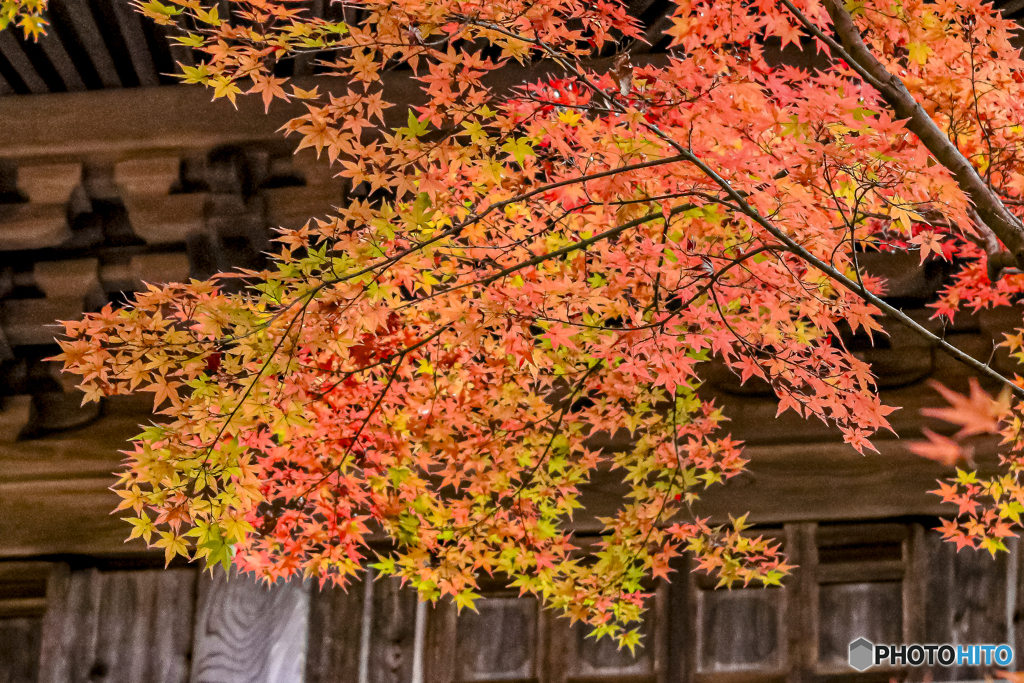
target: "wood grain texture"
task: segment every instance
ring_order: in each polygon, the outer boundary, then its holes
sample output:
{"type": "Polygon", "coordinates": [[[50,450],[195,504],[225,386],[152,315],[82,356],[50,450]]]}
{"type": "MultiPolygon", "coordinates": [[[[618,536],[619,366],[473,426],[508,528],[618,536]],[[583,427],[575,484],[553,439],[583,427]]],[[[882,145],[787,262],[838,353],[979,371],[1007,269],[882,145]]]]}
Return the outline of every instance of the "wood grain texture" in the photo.
{"type": "MultiPolygon", "coordinates": [[[[945,640],[934,641],[927,639],[928,623],[927,603],[929,598],[928,579],[931,569],[929,565],[931,554],[925,541],[926,530],[920,523],[910,524],[908,537],[903,544],[903,557],[904,573],[902,577],[903,587],[903,626],[905,642],[914,643],[949,642],[945,640]]],[[[908,677],[908,681],[934,680],[934,671],[913,670],[908,677]]]]}
{"type": "Polygon", "coordinates": [[[820,618],[818,633],[818,665],[822,671],[848,672],[848,645],[857,638],[864,637],[874,643],[903,643],[903,606],[901,582],[878,582],[872,583],[833,584],[819,587],[818,611],[820,618]]]}
{"type": "Polygon", "coordinates": [[[46,611],[46,593],[48,577],[55,564],[46,562],[30,562],[6,561],[0,563],[0,619],[27,618],[41,618],[46,611]]]}
{"type": "Polygon", "coordinates": [[[145,422],[151,406],[133,401],[116,401],[105,403],[105,416],[94,423],[74,431],[0,445],[0,556],[7,558],[39,556],[51,554],[114,555],[138,554],[147,552],[142,540],[124,543],[130,527],[110,512],[117,506],[119,497],[108,489],[117,479],[110,473],[119,469],[122,457],[118,451],[127,447],[129,438],[138,433],[138,425],[145,422]]]}
{"type": "MultiPolygon", "coordinates": [[[[935,481],[954,474],[952,468],[945,468],[907,451],[907,442],[880,440],[875,444],[880,452],[858,455],[844,444],[828,443],[746,446],[743,457],[750,459],[747,471],[721,486],[716,485],[703,492],[694,506],[698,515],[709,517],[716,522],[728,522],[728,514],[738,510],[749,511],[748,521],[759,524],[840,520],[858,520],[919,515],[946,515],[956,511],[928,491],[933,490],[935,481]]],[[[615,516],[626,494],[621,472],[598,471],[583,491],[583,508],[574,518],[576,529],[595,532],[599,526],[595,518],[615,516]]],[[[990,442],[979,447],[979,472],[992,473],[995,469],[996,443],[990,442]]],[[[759,423],[771,423],[770,414],[759,423]]]]}
{"type": "Polygon", "coordinates": [[[0,683],[36,683],[38,675],[42,622],[42,618],[17,618],[15,619],[0,619],[0,683]]]}
{"type": "Polygon", "coordinates": [[[158,570],[110,573],[105,575],[95,658],[92,668],[95,679],[115,683],[186,683],[188,674],[194,610],[196,571],[188,569],[167,571],[158,570]]]}
{"type": "Polygon", "coordinates": [[[694,679],[696,664],[696,625],[691,617],[695,609],[695,597],[693,588],[692,559],[687,553],[670,560],[670,566],[673,571],[671,581],[666,588],[666,617],[665,621],[666,663],[665,683],[691,683],[694,679]]]}
{"type": "MultiPolygon", "coordinates": [[[[921,535],[920,548],[925,567],[923,605],[924,643],[1005,643],[1007,637],[1006,608],[1007,554],[1001,553],[994,558],[989,553],[966,548],[958,552],[953,544],[943,541],[940,534],[933,530],[921,535]]],[[[934,667],[929,673],[934,680],[952,680],[983,679],[986,672],[980,667],[934,667]]]]}
{"type": "Polygon", "coordinates": [[[477,604],[477,611],[465,610],[457,617],[453,680],[459,683],[474,681],[504,681],[527,680],[536,677],[538,617],[538,604],[536,598],[505,594],[487,596],[477,604]]]}
{"type": "Polygon", "coordinates": [[[751,671],[766,673],[782,671],[786,655],[784,615],[785,601],[784,589],[755,589],[698,590],[696,619],[697,651],[697,671],[704,673],[751,671]]]}
{"type": "Polygon", "coordinates": [[[429,613],[425,643],[424,674],[425,683],[452,683],[456,675],[456,644],[458,636],[459,620],[455,606],[449,600],[439,602],[430,609],[429,613]]]}
{"type": "Polygon", "coordinates": [[[627,649],[618,649],[615,643],[607,638],[597,640],[589,635],[590,629],[579,623],[570,626],[569,620],[545,611],[541,623],[545,631],[541,634],[546,649],[540,680],[553,682],[635,679],[662,683],[665,679],[665,616],[667,592],[663,584],[654,589],[646,605],[644,620],[640,625],[641,645],[632,653],[627,649]]]}
{"type": "Polygon", "coordinates": [[[368,683],[410,683],[414,656],[415,622],[417,599],[415,592],[402,589],[398,579],[389,577],[377,580],[374,585],[370,637],[368,683]]]}
{"type": "MultiPolygon", "coordinates": [[[[952,473],[934,463],[907,452],[905,443],[879,441],[880,454],[857,455],[843,444],[806,444],[783,446],[750,446],[743,453],[750,461],[750,472],[706,491],[694,506],[699,515],[721,523],[738,510],[749,511],[751,523],[768,524],[794,521],[876,519],[901,516],[946,514],[952,511],[927,491],[935,488],[935,481],[952,473]]],[[[90,426],[64,434],[0,446],[0,557],[23,557],[62,553],[117,555],[145,553],[146,547],[140,540],[125,544],[128,526],[110,514],[120,499],[109,490],[121,457],[118,452],[145,418],[137,415],[105,417],[90,426]]],[[[621,473],[600,471],[583,490],[583,508],[574,518],[574,526],[580,533],[599,530],[598,516],[614,516],[626,493],[621,473]]],[[[984,457],[979,456],[983,473],[991,469],[984,457]]]]}
{"type": "Polygon", "coordinates": [[[818,623],[818,607],[816,578],[818,559],[815,524],[805,522],[784,525],[785,536],[784,549],[790,562],[799,566],[785,583],[786,597],[786,655],[787,664],[786,683],[805,683],[814,680],[813,669],[818,657],[818,647],[816,635],[818,623]]]}
{"type": "Polygon", "coordinates": [[[301,683],[304,674],[309,602],[308,584],[293,582],[266,586],[247,575],[227,577],[222,571],[212,577],[206,572],[200,579],[193,647],[191,683],[301,683]]]}
{"type": "Polygon", "coordinates": [[[188,666],[191,650],[196,573],[193,569],[102,572],[93,569],[70,572],[66,569],[54,571],[48,592],[48,607],[44,622],[40,683],[77,683],[81,681],[118,683],[185,683],[188,679],[188,666]]]}
{"type": "Polygon", "coordinates": [[[47,591],[47,611],[44,618],[39,683],[62,683],[84,681],[88,679],[96,644],[101,595],[101,577],[95,569],[72,572],[65,566],[52,571],[47,591]]]}
{"type": "Polygon", "coordinates": [[[362,621],[363,600],[365,593],[365,583],[356,583],[346,589],[329,587],[321,590],[315,586],[311,587],[305,683],[358,683],[358,676],[362,621]]]}
{"type": "MultiPolygon", "coordinates": [[[[306,112],[302,103],[278,103],[267,116],[258,97],[239,97],[237,110],[226,100],[211,102],[208,89],[192,86],[172,86],[149,89],[112,89],[64,94],[46,94],[31,98],[4,98],[0,103],[0,120],[5,121],[5,134],[0,137],[0,158],[81,159],[95,154],[114,159],[148,155],[160,150],[205,150],[216,146],[282,139],[277,131],[288,119],[306,112]]],[[[403,125],[410,104],[420,104],[424,98],[419,86],[405,73],[384,73],[382,80],[390,102],[398,104],[385,112],[385,125],[403,125]]],[[[483,80],[500,91],[562,70],[554,62],[539,62],[527,67],[509,66],[483,80]]],[[[320,92],[344,93],[348,86],[337,78],[299,78],[294,83],[301,88],[319,86],[320,92]]],[[[602,73],[610,66],[611,58],[588,61],[585,66],[602,73]]],[[[634,63],[666,63],[666,55],[642,55],[634,63]]],[[[55,5],[83,6],[85,0],[60,0],[55,5]]],[[[76,23],[76,30],[87,30],[91,17],[83,14],[81,24],[76,23]]],[[[116,71],[104,67],[100,73],[116,79],[116,71]]],[[[94,57],[102,59],[106,51],[98,48],[94,57]]]]}

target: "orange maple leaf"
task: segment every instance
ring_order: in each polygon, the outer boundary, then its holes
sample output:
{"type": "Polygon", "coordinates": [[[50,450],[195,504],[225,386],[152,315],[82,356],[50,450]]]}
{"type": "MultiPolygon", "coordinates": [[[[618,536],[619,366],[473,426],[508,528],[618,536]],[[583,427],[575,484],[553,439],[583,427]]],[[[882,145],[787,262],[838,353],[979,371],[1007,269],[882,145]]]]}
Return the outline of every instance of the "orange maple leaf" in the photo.
{"type": "Polygon", "coordinates": [[[996,399],[992,399],[988,393],[982,389],[976,378],[970,378],[970,397],[953,391],[935,380],[928,383],[949,402],[950,408],[925,408],[920,412],[924,415],[962,426],[961,430],[956,434],[956,438],[982,434],[997,434],[999,430],[999,423],[1010,407],[1010,395],[1006,390],[996,399]]]}
{"type": "Polygon", "coordinates": [[[955,465],[959,460],[964,459],[970,461],[973,449],[965,448],[959,443],[947,437],[937,434],[926,428],[922,428],[922,433],[929,441],[911,443],[908,447],[910,451],[920,456],[927,458],[947,467],[955,465]]]}

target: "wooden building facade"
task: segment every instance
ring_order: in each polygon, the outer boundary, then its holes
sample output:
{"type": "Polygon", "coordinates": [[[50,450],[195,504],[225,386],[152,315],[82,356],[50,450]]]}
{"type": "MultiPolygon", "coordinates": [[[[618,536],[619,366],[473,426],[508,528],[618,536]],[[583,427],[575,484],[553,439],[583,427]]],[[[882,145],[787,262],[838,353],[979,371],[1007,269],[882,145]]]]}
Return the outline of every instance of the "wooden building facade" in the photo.
{"type": "MultiPolygon", "coordinates": [[[[173,62],[193,59],[118,0],[51,0],[53,30],[36,45],[0,31],[0,683],[181,683],[279,682],[420,683],[619,681],[723,683],[980,679],[991,673],[980,667],[855,671],[846,664],[847,644],[859,636],[875,642],[1008,643],[1024,653],[1024,575],[1017,546],[997,558],[944,545],[933,527],[949,510],[926,492],[951,471],[909,453],[904,442],[921,434],[920,408],[939,404],[928,378],[963,390],[969,372],[900,327],[861,354],[873,363],[887,403],[903,407],[891,420],[901,439],[881,437],[878,454],[858,456],[823,426],[788,415],[778,419],[769,387],[746,385],[716,367],[705,368],[709,387],[732,419],[730,432],[746,442],[751,471],[708,493],[696,510],[717,519],[749,510],[760,531],[778,536],[798,569],[782,588],[718,590],[680,561],[673,583],[655,585],[642,649],[633,658],[539,610],[536,602],[492,585],[478,612],[457,615],[447,603],[427,608],[390,580],[360,583],[346,592],[297,583],[266,589],[243,577],[210,577],[187,565],[165,569],[139,541],[126,544],[127,526],[109,514],[118,500],[109,490],[124,442],[148,419],[149,400],[117,399],[82,407],[79,395],[52,363],[54,322],[94,310],[147,283],[206,276],[220,269],[258,264],[274,226],[293,226],[345,202],[353,193],[307,152],[298,155],[274,132],[295,111],[276,104],[267,117],[258,102],[242,100],[237,111],[200,89],[173,85],[173,62]]],[[[918,267],[913,257],[864,255],[868,268],[889,278],[889,298],[957,346],[1008,371],[1012,362],[993,348],[1022,313],[1020,309],[961,316],[943,328],[925,306],[946,273],[938,266],[918,267]]],[[[608,514],[621,500],[622,487],[612,473],[601,473],[585,491],[588,516],[575,523],[581,539],[599,531],[594,518],[608,514]]],[[[657,59],[667,2],[632,0],[631,9],[646,23],[653,48],[635,59],[657,59]]],[[[416,94],[406,74],[388,74],[389,101],[413,102],[416,94]]],[[[498,84],[522,83],[554,67],[542,64],[501,72],[498,84]]],[[[289,66],[293,74],[330,89],[307,59],[289,66]]],[[[981,469],[994,466],[995,443],[977,445],[981,469]]],[[[313,12],[339,11],[322,0],[310,0],[313,12]]],[[[1024,3],[1008,2],[1006,12],[1020,12],[1024,3]]]]}
{"type": "Polygon", "coordinates": [[[264,587],[245,577],[201,574],[193,567],[139,568],[139,560],[7,561],[0,563],[0,676],[5,683],[117,682],[122,683],[428,683],[616,681],[691,683],[928,680],[980,680],[994,672],[987,667],[905,669],[880,667],[859,674],[847,665],[848,643],[862,636],[876,643],[1012,643],[1020,653],[1021,574],[1016,549],[996,559],[969,551],[959,553],[918,520],[838,524],[792,523],[775,530],[800,568],[782,588],[717,590],[702,575],[689,573],[682,561],[673,582],[654,586],[642,646],[633,656],[540,609],[536,600],[494,586],[475,612],[456,614],[452,604],[422,605],[392,578],[361,583],[345,591],[298,583],[264,587]]]}

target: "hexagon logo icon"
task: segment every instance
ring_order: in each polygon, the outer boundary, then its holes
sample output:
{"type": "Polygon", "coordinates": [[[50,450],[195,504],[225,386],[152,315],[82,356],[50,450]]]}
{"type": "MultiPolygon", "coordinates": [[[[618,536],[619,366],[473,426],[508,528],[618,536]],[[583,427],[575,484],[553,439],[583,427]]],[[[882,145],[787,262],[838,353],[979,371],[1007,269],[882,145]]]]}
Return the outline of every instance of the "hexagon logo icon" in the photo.
{"type": "Polygon", "coordinates": [[[850,643],[849,648],[849,662],[850,666],[862,672],[873,665],[873,653],[874,647],[871,642],[862,637],[850,643]]]}

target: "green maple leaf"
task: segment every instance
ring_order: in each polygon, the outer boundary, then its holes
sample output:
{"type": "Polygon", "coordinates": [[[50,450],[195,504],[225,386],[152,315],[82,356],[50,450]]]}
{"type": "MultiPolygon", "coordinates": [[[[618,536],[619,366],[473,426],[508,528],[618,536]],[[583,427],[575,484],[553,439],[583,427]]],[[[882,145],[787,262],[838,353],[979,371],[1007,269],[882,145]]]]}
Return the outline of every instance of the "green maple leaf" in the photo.
{"type": "Polygon", "coordinates": [[[502,145],[502,149],[510,154],[516,161],[520,165],[524,164],[526,156],[536,156],[532,146],[526,138],[511,139],[502,145]]]}

